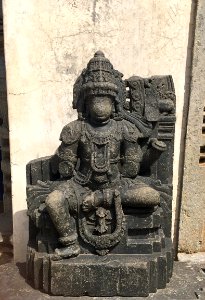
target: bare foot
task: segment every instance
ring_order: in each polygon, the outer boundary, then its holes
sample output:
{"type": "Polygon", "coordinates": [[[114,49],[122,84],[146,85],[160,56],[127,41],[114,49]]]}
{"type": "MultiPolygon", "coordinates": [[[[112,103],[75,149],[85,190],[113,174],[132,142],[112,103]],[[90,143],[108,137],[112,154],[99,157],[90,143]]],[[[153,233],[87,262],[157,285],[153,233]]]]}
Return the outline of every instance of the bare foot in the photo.
{"type": "Polygon", "coordinates": [[[66,258],[74,257],[79,255],[80,253],[80,248],[78,244],[74,244],[66,247],[60,248],[56,248],[55,251],[54,255],[51,258],[51,259],[56,261],[59,260],[66,258]]]}

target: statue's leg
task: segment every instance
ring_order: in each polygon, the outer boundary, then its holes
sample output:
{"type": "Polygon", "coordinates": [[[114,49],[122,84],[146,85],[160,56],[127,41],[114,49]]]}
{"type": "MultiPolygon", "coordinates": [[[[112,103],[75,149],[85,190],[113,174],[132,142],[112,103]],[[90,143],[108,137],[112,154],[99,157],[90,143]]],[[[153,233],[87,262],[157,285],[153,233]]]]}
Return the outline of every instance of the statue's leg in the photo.
{"type": "Polygon", "coordinates": [[[80,253],[80,248],[77,242],[77,237],[76,226],[74,218],[70,214],[68,205],[68,201],[65,197],[63,192],[59,190],[55,190],[49,194],[45,201],[46,207],[48,212],[55,227],[59,234],[59,241],[64,247],[55,250],[56,255],[57,253],[56,259],[61,258],[76,256],[80,253]]]}
{"type": "Polygon", "coordinates": [[[121,193],[123,206],[134,207],[152,207],[156,206],[160,204],[160,193],[151,187],[147,185],[143,184],[137,184],[130,187],[131,188],[124,189],[121,193]]]}

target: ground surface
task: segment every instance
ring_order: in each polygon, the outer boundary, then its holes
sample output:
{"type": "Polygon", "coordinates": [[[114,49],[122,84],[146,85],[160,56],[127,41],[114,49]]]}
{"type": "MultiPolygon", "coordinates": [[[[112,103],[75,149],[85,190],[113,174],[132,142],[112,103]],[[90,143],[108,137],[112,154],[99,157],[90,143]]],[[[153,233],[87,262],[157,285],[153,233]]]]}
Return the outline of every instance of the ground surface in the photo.
{"type": "MultiPolygon", "coordinates": [[[[124,299],[128,300],[137,299],[148,299],[159,300],[176,299],[181,300],[186,299],[201,299],[205,300],[205,262],[175,262],[174,273],[170,283],[168,284],[166,289],[160,290],[155,294],[150,294],[150,296],[146,298],[122,297],[115,297],[111,298],[107,297],[94,298],[90,297],[82,297],[79,299],[88,300],[102,300],[117,300],[124,299]]],[[[33,289],[25,280],[25,264],[20,264],[16,265],[13,263],[11,253],[8,251],[4,251],[0,257],[0,300],[37,300],[51,299],[55,300],[70,299],[78,299],[73,297],[60,297],[50,296],[33,289]]]]}

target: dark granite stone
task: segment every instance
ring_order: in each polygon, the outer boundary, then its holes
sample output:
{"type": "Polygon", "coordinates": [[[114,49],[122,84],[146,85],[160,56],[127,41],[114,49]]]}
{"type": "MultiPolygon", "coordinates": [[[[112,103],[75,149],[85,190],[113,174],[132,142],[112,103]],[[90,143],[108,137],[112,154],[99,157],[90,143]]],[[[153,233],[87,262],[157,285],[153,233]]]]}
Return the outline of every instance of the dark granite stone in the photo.
{"type": "Polygon", "coordinates": [[[71,259],[62,264],[61,261],[51,263],[51,293],[57,295],[63,294],[69,296],[78,296],[82,295],[99,296],[111,296],[118,295],[125,296],[127,295],[132,296],[136,295],[147,296],[149,292],[148,287],[149,278],[147,262],[143,262],[134,258],[128,258],[123,256],[117,257],[108,255],[106,258],[95,259],[91,256],[87,255],[86,257],[79,257],[79,259],[71,259]]]}
{"type": "MultiPolygon", "coordinates": [[[[173,260],[172,253],[172,246],[170,240],[167,238],[165,248],[160,252],[152,254],[143,255],[135,254],[109,254],[106,256],[98,256],[90,254],[82,254],[75,258],[66,259],[58,261],[52,261],[45,257],[42,260],[42,255],[36,252],[34,260],[37,266],[33,271],[34,283],[36,288],[40,288],[39,284],[43,284],[42,289],[46,292],[54,295],[77,296],[87,295],[92,296],[130,296],[147,296],[150,292],[154,292],[159,288],[164,288],[166,284],[170,280],[173,260]]],[[[29,251],[33,251],[31,248],[29,251]]]]}
{"type": "Polygon", "coordinates": [[[35,287],[53,295],[76,296],[138,296],[144,297],[160,288],[164,288],[172,275],[173,263],[173,253],[171,239],[172,184],[173,140],[175,121],[175,94],[172,76],[156,76],[145,78],[134,76],[126,80],[122,79],[123,75],[115,69],[102,52],[98,50],[75,82],[73,92],[73,107],[78,113],[78,119],[66,125],[60,135],[61,144],[53,156],[30,161],[27,166],[27,196],[29,221],[29,239],[27,261],[27,278],[35,287]]]}

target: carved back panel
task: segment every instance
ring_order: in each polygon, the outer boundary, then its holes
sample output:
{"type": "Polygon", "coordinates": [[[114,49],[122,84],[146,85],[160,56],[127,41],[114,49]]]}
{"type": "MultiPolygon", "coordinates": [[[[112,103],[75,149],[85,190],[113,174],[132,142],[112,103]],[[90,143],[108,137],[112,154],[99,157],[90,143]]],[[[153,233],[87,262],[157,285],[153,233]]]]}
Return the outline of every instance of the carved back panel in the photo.
{"type": "Polygon", "coordinates": [[[125,82],[127,89],[127,98],[124,104],[124,108],[131,116],[139,115],[153,125],[153,129],[150,135],[149,133],[149,138],[155,138],[166,143],[167,147],[167,151],[164,152],[155,163],[151,165],[150,175],[155,179],[159,179],[162,183],[172,185],[173,154],[174,144],[173,140],[174,136],[175,120],[175,91],[172,76],[168,75],[169,76],[153,76],[149,78],[143,78],[135,76],[128,78],[125,82]]]}

